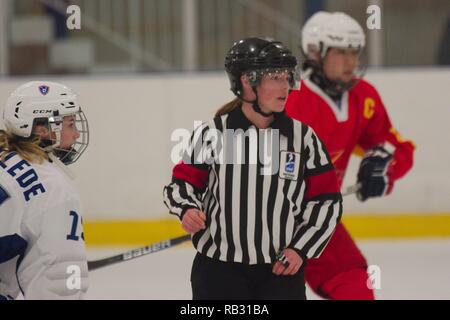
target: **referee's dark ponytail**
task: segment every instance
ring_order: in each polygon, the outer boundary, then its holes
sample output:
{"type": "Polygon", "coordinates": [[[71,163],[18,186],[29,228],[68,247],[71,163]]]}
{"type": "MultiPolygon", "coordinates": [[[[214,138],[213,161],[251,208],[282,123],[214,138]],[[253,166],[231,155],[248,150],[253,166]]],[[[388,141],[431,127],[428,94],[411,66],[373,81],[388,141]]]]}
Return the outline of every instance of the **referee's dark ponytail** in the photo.
{"type": "Polygon", "coordinates": [[[219,117],[221,116],[229,113],[235,109],[242,106],[242,101],[238,98],[236,96],[236,98],[229,102],[225,104],[219,109],[216,111],[215,116],[215,117],[219,117]]]}

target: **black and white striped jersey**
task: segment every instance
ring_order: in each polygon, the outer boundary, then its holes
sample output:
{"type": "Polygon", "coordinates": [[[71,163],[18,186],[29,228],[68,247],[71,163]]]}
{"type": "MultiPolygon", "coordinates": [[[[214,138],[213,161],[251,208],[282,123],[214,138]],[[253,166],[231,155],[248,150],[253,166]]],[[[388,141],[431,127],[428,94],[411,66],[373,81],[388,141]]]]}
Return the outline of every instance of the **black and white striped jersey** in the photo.
{"type": "Polygon", "coordinates": [[[265,129],[258,129],[246,118],[240,107],[231,112],[205,123],[195,129],[182,161],[174,167],[172,182],[164,188],[164,201],[171,213],[182,217],[187,209],[196,208],[206,213],[206,228],[194,234],[192,240],[196,250],[209,257],[223,261],[253,264],[271,263],[275,261],[278,253],[286,247],[294,249],[304,258],[317,258],[328,242],[342,214],[342,200],[333,166],[324,146],[311,128],[284,115],[277,115],[271,126],[265,129]]]}

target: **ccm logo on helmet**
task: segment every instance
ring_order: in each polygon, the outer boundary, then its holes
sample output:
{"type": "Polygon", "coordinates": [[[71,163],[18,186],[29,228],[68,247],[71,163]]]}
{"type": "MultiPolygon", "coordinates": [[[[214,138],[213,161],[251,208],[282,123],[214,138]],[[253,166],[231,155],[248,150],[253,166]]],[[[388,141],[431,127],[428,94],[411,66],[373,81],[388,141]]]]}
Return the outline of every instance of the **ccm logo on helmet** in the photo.
{"type": "Polygon", "coordinates": [[[52,110],[35,110],[34,109],[33,114],[40,114],[51,113],[54,111],[52,110]]]}

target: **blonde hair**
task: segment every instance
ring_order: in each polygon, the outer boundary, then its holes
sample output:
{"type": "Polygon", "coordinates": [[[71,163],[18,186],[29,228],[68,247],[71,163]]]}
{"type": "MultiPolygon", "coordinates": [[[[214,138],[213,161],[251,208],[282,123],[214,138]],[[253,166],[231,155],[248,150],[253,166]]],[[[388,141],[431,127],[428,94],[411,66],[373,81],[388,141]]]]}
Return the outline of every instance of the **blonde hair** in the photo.
{"type": "Polygon", "coordinates": [[[49,160],[48,155],[44,149],[40,145],[41,140],[39,136],[33,135],[29,138],[25,138],[15,135],[8,131],[0,130],[0,157],[3,161],[7,154],[11,152],[15,152],[21,156],[25,160],[30,162],[34,162],[41,163],[45,160],[49,160]]]}
{"type": "Polygon", "coordinates": [[[215,112],[215,117],[219,117],[221,116],[229,113],[235,109],[242,106],[242,101],[238,98],[236,96],[236,98],[229,102],[225,104],[215,112]]]}

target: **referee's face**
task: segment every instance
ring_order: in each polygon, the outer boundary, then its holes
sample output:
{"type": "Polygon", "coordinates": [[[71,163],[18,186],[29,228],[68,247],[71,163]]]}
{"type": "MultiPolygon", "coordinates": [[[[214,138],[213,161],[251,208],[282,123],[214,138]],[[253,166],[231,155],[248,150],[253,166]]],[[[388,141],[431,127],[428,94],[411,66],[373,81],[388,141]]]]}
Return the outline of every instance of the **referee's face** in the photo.
{"type": "Polygon", "coordinates": [[[271,112],[283,112],[290,88],[289,81],[290,76],[288,72],[277,72],[270,74],[265,74],[262,78],[260,84],[257,89],[259,100],[260,107],[264,110],[271,112]]]}

